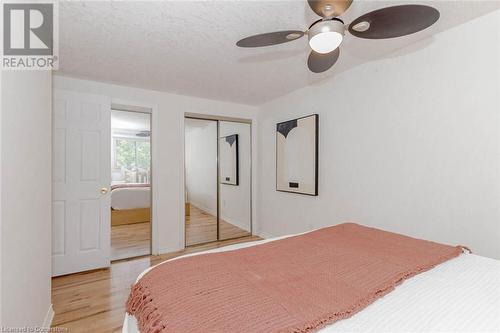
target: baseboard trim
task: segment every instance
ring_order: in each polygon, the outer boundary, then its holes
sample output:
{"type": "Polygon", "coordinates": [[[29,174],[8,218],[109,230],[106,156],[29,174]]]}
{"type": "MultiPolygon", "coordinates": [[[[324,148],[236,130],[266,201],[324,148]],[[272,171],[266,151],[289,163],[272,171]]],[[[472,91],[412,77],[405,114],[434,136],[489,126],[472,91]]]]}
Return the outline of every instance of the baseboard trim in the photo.
{"type": "Polygon", "coordinates": [[[180,251],[184,249],[184,247],[178,248],[180,247],[169,247],[167,248],[160,248],[157,254],[152,254],[155,255],[160,255],[170,253],[176,252],[180,251]]]}
{"type": "Polygon", "coordinates": [[[42,327],[45,328],[49,328],[51,327],[54,316],[55,312],[54,314],[53,306],[54,305],[50,304],[49,308],[46,314],[42,327]]]}
{"type": "Polygon", "coordinates": [[[189,201],[191,202],[189,202],[191,206],[196,208],[199,210],[203,211],[203,212],[213,216],[217,216],[217,211],[213,211],[213,210],[208,208],[201,204],[199,204],[195,202],[189,201]]]}
{"type": "Polygon", "coordinates": [[[257,236],[262,237],[260,238],[267,239],[274,238],[275,236],[269,233],[262,231],[258,232],[257,231],[257,236]]]}

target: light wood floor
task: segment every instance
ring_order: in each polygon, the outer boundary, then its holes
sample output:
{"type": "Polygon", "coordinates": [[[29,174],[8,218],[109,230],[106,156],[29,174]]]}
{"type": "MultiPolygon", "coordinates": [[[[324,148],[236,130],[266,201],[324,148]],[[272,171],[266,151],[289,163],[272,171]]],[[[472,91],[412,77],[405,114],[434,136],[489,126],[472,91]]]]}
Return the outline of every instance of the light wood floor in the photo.
{"type": "MultiPolygon", "coordinates": [[[[150,254],[151,240],[151,235],[150,222],[138,223],[114,226],[111,227],[111,260],[118,260],[142,256],[150,254]]],[[[217,240],[217,222],[216,217],[205,212],[196,207],[191,206],[191,215],[186,217],[186,244],[189,246],[202,243],[205,243],[217,240]]],[[[220,224],[220,235],[221,239],[228,239],[247,236],[251,233],[247,231],[239,228],[221,219],[220,224]]]]}
{"type": "Polygon", "coordinates": [[[232,240],[215,242],[203,245],[193,246],[178,252],[156,256],[151,256],[112,263],[111,268],[53,278],[52,283],[52,301],[55,313],[53,326],[68,328],[68,332],[121,332],[125,311],[124,305],[129,294],[131,286],[142,271],[151,266],[172,258],[189,253],[207,250],[227,245],[251,241],[260,240],[256,235],[232,240]]]}
{"type": "MultiPolygon", "coordinates": [[[[192,205],[191,204],[190,215],[186,217],[186,223],[185,227],[186,235],[186,245],[190,246],[191,245],[209,242],[217,240],[217,221],[216,217],[192,205]]],[[[250,232],[237,227],[221,219],[220,224],[220,239],[228,239],[246,236],[250,234],[250,232]]]]}
{"type": "Polygon", "coordinates": [[[151,237],[150,222],[145,222],[141,223],[137,223],[124,225],[111,226],[111,260],[117,260],[136,257],[151,254],[150,245],[151,247],[151,237]]]}

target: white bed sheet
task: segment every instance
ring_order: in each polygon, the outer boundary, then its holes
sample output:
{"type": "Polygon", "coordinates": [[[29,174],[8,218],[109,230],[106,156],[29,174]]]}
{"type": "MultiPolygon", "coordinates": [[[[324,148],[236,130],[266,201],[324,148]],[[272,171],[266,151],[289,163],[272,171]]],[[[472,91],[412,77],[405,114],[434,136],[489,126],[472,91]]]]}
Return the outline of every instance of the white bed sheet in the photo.
{"type": "Polygon", "coordinates": [[[149,208],[151,200],[150,187],[128,187],[124,188],[116,188],[111,191],[111,208],[118,210],[132,209],[143,208],[149,208]]]}
{"type": "MultiPolygon", "coordinates": [[[[487,332],[500,332],[500,261],[471,254],[463,254],[458,257],[448,261],[428,271],[415,276],[407,280],[390,293],[371,304],[363,310],[348,319],[339,321],[320,330],[319,333],[350,332],[487,332]]],[[[192,254],[172,259],[176,260],[184,257],[206,253],[223,252],[256,245],[284,238],[288,236],[234,245],[207,251],[192,254]]],[[[122,333],[139,333],[136,318],[126,313],[122,333]]],[[[138,280],[154,266],[139,275],[138,280]]]]}

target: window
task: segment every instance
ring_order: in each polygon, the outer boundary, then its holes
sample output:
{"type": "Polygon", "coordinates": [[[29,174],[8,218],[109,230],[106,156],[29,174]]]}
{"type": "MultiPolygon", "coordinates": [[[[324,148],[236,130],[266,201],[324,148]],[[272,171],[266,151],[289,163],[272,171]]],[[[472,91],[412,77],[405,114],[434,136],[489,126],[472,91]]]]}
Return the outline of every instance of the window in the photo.
{"type": "Polygon", "coordinates": [[[149,171],[150,166],[150,162],[151,158],[150,153],[150,142],[142,141],[135,141],[136,147],[136,164],[138,168],[148,169],[149,171]]]}
{"type": "Polygon", "coordinates": [[[138,140],[123,138],[114,138],[114,156],[115,163],[114,167],[121,170],[123,180],[122,181],[126,183],[149,183],[150,162],[151,160],[150,147],[150,141],[138,140]]]}

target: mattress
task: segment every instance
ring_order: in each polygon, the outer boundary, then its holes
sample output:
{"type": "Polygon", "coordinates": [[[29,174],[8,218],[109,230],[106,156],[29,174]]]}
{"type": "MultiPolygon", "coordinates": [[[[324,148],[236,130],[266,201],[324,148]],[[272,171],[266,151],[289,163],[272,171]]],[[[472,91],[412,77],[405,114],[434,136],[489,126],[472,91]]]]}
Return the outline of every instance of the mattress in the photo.
{"type": "Polygon", "coordinates": [[[111,192],[111,208],[115,210],[121,210],[143,208],[149,208],[151,200],[150,187],[124,187],[114,188],[111,192]]]}
{"type": "MultiPolygon", "coordinates": [[[[417,275],[407,280],[390,293],[366,307],[364,310],[347,319],[339,321],[318,331],[322,333],[347,332],[500,332],[500,261],[471,254],[463,254],[458,257],[450,260],[426,272],[417,275]]],[[[234,250],[268,242],[290,236],[286,236],[266,240],[233,245],[171,259],[176,260],[189,256],[234,250]]],[[[125,313],[122,333],[138,333],[137,319],[133,316],[125,313]]],[[[138,276],[138,280],[147,272],[155,267],[150,267],[138,276]]]]}

